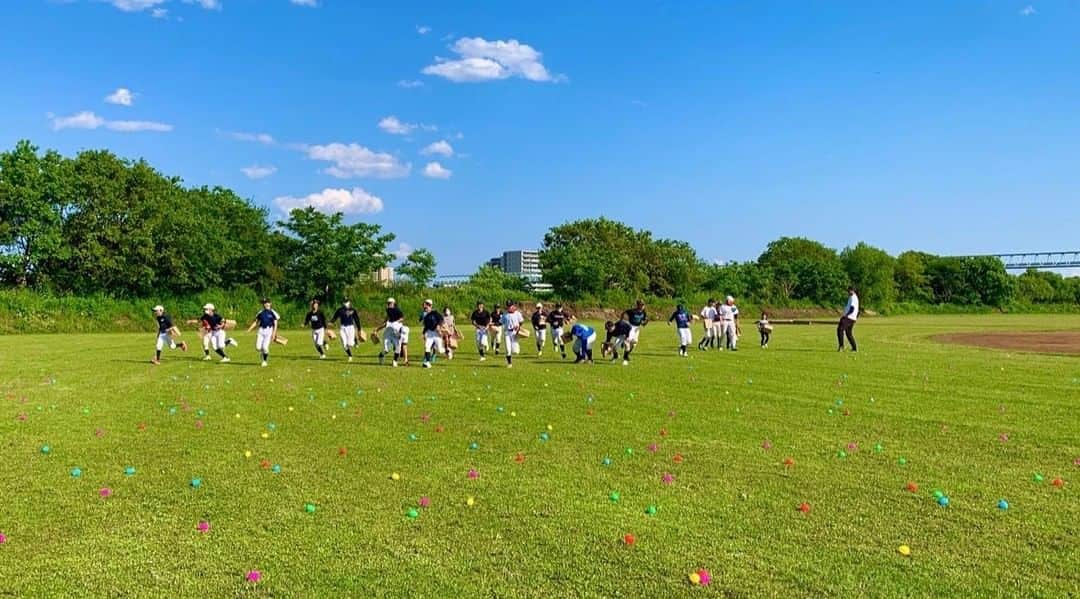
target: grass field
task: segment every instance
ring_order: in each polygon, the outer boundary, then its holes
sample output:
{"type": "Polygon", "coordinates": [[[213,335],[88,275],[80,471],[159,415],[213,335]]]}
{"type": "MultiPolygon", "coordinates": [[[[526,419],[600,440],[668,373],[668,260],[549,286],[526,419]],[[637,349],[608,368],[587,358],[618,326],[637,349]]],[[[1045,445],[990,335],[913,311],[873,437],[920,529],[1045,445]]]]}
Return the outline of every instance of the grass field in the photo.
{"type": "Polygon", "coordinates": [[[0,534],[0,595],[257,596],[426,596],[933,595],[1069,595],[1080,591],[1080,357],[1013,353],[937,344],[926,337],[952,331],[1080,328],[1080,317],[963,316],[866,319],[856,327],[861,353],[835,353],[832,327],[778,327],[770,350],[758,350],[756,333],[747,329],[741,351],[675,356],[673,329],[649,325],[632,365],[571,366],[548,353],[538,361],[528,349],[511,371],[498,359],[479,364],[471,347],[430,369],[378,367],[370,343],[351,365],[336,347],[331,360],[316,361],[305,331],[290,332],[291,345],[274,348],[269,369],[258,368],[251,335],[242,335],[231,365],[199,362],[202,351],[166,353],[163,365],[152,367],[153,334],[0,337],[0,534]],[[714,578],[709,587],[692,587],[686,576],[701,567],[714,578]],[[934,490],[948,495],[948,508],[936,504],[934,490]],[[244,579],[254,569],[263,576],[256,584],[244,579]]]}

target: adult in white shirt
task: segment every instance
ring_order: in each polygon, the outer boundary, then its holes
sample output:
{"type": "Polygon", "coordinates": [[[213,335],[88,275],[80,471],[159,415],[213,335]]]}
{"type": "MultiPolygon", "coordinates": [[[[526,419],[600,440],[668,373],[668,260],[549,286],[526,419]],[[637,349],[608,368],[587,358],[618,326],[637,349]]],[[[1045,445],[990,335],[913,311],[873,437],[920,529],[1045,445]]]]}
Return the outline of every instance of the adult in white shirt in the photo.
{"type": "Polygon", "coordinates": [[[853,286],[848,288],[849,297],[842,316],[837,327],[838,351],[844,351],[844,337],[846,337],[852,352],[857,352],[857,346],[856,341],[853,335],[853,329],[858,318],[860,307],[857,291],[853,286]]]}
{"type": "Polygon", "coordinates": [[[737,351],[737,336],[736,319],[738,314],[738,310],[734,302],[734,298],[730,295],[726,297],[725,303],[720,306],[718,310],[718,319],[720,327],[720,342],[723,346],[726,336],[726,347],[732,351],[737,351]]]}

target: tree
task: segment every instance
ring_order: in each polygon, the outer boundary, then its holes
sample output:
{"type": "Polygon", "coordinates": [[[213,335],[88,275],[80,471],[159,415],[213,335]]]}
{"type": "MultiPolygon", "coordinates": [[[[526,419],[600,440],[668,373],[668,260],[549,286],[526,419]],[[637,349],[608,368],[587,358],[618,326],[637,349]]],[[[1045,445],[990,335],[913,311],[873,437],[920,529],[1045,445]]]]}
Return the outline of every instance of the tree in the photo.
{"type": "Polygon", "coordinates": [[[1013,277],[1009,276],[1002,261],[996,257],[988,256],[962,258],[961,265],[962,276],[967,296],[974,299],[973,303],[980,303],[987,306],[1002,307],[1010,301],[1015,291],[1015,282],[1013,277]]]}
{"type": "Polygon", "coordinates": [[[907,251],[900,254],[896,260],[894,275],[898,297],[902,301],[925,303],[931,302],[934,298],[934,292],[927,273],[928,265],[936,257],[930,254],[914,251],[907,251]]]}
{"type": "Polygon", "coordinates": [[[433,254],[428,250],[423,248],[419,248],[412,251],[397,268],[397,272],[406,277],[421,289],[430,286],[436,275],[436,260],[433,254]]]}
{"type": "Polygon", "coordinates": [[[703,277],[703,265],[693,249],[685,242],[653,238],[651,232],[634,229],[620,222],[600,218],[579,220],[554,227],[545,235],[540,257],[545,281],[553,286],[557,294],[567,298],[599,297],[611,292],[634,295],[646,293],[663,297],[694,291],[703,277]]]}
{"type": "Polygon", "coordinates": [[[391,234],[382,234],[380,225],[366,223],[344,224],[342,213],[324,214],[310,207],[291,210],[289,220],[277,223],[296,241],[290,248],[293,252],[287,259],[284,266],[286,291],[295,298],[323,297],[327,299],[334,293],[338,293],[362,275],[369,275],[389,262],[387,246],[396,237],[391,234]]]}
{"type": "Polygon", "coordinates": [[[895,280],[896,260],[885,251],[871,246],[860,241],[856,246],[846,248],[841,252],[840,257],[850,283],[858,289],[860,299],[868,306],[884,307],[893,303],[896,298],[896,284],[895,280]]]}
{"type": "Polygon", "coordinates": [[[43,274],[43,267],[48,261],[60,258],[64,253],[61,216],[67,205],[70,180],[70,164],[53,150],[41,157],[37,156],[38,148],[26,140],[18,142],[14,151],[0,153],[0,271],[16,285],[21,287],[36,284],[43,274]]]}
{"type": "Polygon", "coordinates": [[[1031,268],[1016,278],[1016,288],[1017,294],[1021,299],[1033,303],[1049,303],[1055,301],[1057,294],[1057,285],[1064,286],[1064,281],[1060,275],[1053,273],[1046,273],[1031,268]],[[1055,277],[1063,281],[1056,285],[1055,277]]]}
{"type": "Polygon", "coordinates": [[[497,302],[509,297],[513,297],[527,291],[526,281],[522,278],[505,272],[499,268],[485,264],[480,266],[476,272],[472,274],[463,287],[475,295],[476,299],[491,298],[497,302]]]}
{"type": "Polygon", "coordinates": [[[846,284],[847,277],[835,250],[829,248],[818,242],[803,238],[784,237],[770,243],[763,254],[758,259],[758,265],[767,270],[781,297],[793,299],[806,299],[822,304],[835,302],[841,295],[846,284]]]}

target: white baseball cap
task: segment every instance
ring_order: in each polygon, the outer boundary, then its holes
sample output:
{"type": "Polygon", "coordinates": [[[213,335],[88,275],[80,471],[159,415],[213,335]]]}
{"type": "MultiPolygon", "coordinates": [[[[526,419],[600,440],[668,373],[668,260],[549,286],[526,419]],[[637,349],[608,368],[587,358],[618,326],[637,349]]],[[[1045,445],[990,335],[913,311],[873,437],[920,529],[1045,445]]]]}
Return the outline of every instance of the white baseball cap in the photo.
{"type": "Polygon", "coordinates": [[[429,299],[425,299],[424,302],[425,305],[433,305],[433,300],[429,299]]]}
{"type": "Polygon", "coordinates": [[[164,311],[164,307],[161,305],[156,305],[155,307],[154,305],[153,311],[157,312],[158,311],[164,311]]]}
{"type": "Polygon", "coordinates": [[[396,300],[392,297],[391,297],[387,299],[387,303],[396,303],[396,300]]]}
{"type": "Polygon", "coordinates": [[[542,308],[543,306],[544,305],[540,302],[539,301],[536,305],[536,308],[542,308]]]}
{"type": "Polygon", "coordinates": [[[211,310],[211,311],[215,310],[215,306],[211,303],[208,303],[203,306],[204,311],[205,310],[211,310]]]}
{"type": "Polygon", "coordinates": [[[729,301],[734,301],[734,297],[730,295],[726,296],[726,301],[731,302],[729,301]]]}

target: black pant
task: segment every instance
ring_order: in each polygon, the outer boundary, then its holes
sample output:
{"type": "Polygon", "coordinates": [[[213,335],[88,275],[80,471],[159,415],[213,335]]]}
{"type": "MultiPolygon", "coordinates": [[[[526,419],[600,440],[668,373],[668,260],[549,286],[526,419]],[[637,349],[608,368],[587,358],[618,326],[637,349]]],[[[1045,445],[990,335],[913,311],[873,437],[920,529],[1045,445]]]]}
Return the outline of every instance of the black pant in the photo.
{"type": "Polygon", "coordinates": [[[761,344],[763,346],[767,345],[770,339],[770,332],[764,329],[760,330],[761,344]]]}
{"type": "Polygon", "coordinates": [[[853,335],[853,328],[855,325],[856,321],[845,316],[840,319],[837,329],[838,348],[843,349],[844,345],[844,337],[846,336],[847,339],[852,351],[857,351],[857,346],[856,341],[853,335]]]}

